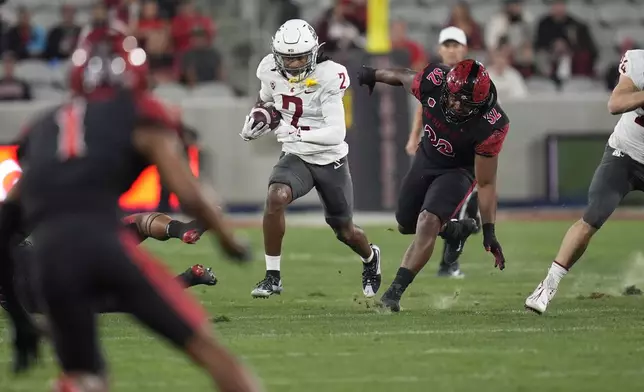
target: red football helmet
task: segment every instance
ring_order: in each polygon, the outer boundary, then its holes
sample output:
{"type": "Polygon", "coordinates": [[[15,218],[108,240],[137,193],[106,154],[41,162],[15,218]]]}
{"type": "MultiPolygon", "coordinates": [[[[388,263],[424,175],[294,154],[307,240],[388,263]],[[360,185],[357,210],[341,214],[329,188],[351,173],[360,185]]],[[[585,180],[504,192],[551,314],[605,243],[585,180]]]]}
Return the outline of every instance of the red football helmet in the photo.
{"type": "Polygon", "coordinates": [[[136,38],[125,34],[117,28],[109,26],[94,29],[85,36],[71,57],[72,67],[70,73],[70,87],[75,94],[88,95],[99,89],[121,87],[137,91],[146,90],[148,86],[147,77],[149,70],[146,52],[138,46],[136,38]]]}
{"type": "Polygon", "coordinates": [[[488,73],[483,65],[478,61],[467,59],[456,64],[447,75],[443,88],[441,99],[441,105],[447,120],[453,123],[459,124],[469,120],[479,113],[480,113],[482,108],[492,105],[496,100],[495,90],[488,73]]]}

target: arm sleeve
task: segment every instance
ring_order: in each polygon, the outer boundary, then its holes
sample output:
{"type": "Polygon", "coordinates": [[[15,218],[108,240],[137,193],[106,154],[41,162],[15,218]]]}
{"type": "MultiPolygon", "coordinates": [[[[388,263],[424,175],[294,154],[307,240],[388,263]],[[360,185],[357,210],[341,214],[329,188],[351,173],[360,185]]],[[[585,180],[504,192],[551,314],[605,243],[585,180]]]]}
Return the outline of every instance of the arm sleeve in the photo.
{"type": "Polygon", "coordinates": [[[509,130],[509,124],[505,124],[502,128],[494,130],[490,136],[475,147],[476,154],[483,156],[489,157],[493,157],[498,155],[502,148],[504,141],[509,130]]]}
{"type": "Polygon", "coordinates": [[[266,83],[262,81],[261,83],[261,87],[259,92],[259,96],[262,102],[273,102],[273,97],[271,91],[270,93],[270,88],[266,83]]]}
{"type": "Polygon", "coordinates": [[[620,62],[619,69],[620,74],[624,75],[630,78],[633,82],[640,90],[644,90],[644,51],[640,50],[630,50],[625,53],[620,62]]]}
{"type": "Polygon", "coordinates": [[[175,131],[179,135],[181,128],[178,119],[174,118],[167,107],[160,101],[151,95],[146,93],[139,96],[136,101],[137,107],[138,125],[150,125],[157,126],[163,129],[175,131]]]}
{"type": "Polygon", "coordinates": [[[421,71],[416,74],[412,83],[411,92],[421,103],[424,102],[433,91],[441,86],[447,70],[443,67],[434,63],[430,63],[421,71]]]}
{"type": "Polygon", "coordinates": [[[332,80],[323,87],[321,100],[322,110],[325,126],[319,129],[304,131],[301,132],[302,141],[315,144],[324,145],[337,145],[342,143],[346,136],[346,129],[344,105],[342,100],[346,89],[350,84],[350,80],[345,68],[344,73],[346,77],[336,80],[332,80]]]}
{"type": "Polygon", "coordinates": [[[265,81],[264,76],[270,70],[271,66],[270,61],[273,60],[268,56],[264,57],[258,66],[256,72],[256,77],[260,80],[261,84],[259,95],[261,101],[266,102],[273,102],[273,98],[271,90],[269,85],[267,81],[265,81]]]}

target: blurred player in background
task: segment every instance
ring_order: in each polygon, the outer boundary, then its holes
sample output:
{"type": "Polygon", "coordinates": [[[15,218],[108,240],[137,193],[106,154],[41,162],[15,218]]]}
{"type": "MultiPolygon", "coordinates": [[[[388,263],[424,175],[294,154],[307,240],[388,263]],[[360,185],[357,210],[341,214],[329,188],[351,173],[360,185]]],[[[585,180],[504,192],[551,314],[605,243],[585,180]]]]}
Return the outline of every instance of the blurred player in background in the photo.
{"type": "Polygon", "coordinates": [[[584,253],[594,235],[602,226],[618,206],[622,199],[633,190],[644,191],[644,50],[629,50],[623,55],[619,67],[619,80],[608,101],[608,109],[612,115],[622,114],[607,143],[603,157],[593,176],[588,193],[588,204],[582,218],[571,226],[563,239],[558,253],[545,278],[525,301],[525,307],[539,314],[544,313],[557,292],[560,281],[584,253]]]}
{"type": "Polygon", "coordinates": [[[437,236],[441,236],[450,241],[464,241],[477,227],[473,219],[458,221],[450,219],[458,212],[478,181],[483,227],[484,247],[495,255],[495,267],[503,270],[505,262],[501,247],[495,235],[495,220],[497,203],[496,180],[498,157],[509,128],[509,120],[497,102],[496,90],[484,66],[473,60],[463,60],[450,69],[441,64],[431,63],[421,72],[405,69],[375,69],[364,66],[359,74],[359,84],[368,86],[370,94],[377,82],[403,87],[423,104],[424,133],[412,165],[405,177],[401,186],[396,214],[400,233],[416,235],[404,256],[401,265],[392,284],[381,298],[382,304],[393,311],[400,311],[400,300],[404,292],[431,257],[437,236]]]}
{"type": "MultiPolygon", "coordinates": [[[[18,156],[25,173],[9,193],[0,212],[0,234],[10,236],[24,215],[27,227],[33,228],[34,252],[39,268],[47,271],[46,279],[41,280],[40,287],[58,359],[64,372],[56,386],[56,390],[104,392],[108,390],[105,365],[100,349],[93,298],[109,296],[117,300],[121,308],[186,352],[195,362],[204,368],[221,391],[257,391],[261,389],[247,370],[212,337],[205,311],[161,265],[137,245],[137,239],[123,229],[118,201],[148,165],[155,165],[166,184],[178,197],[183,207],[197,218],[215,235],[225,253],[239,262],[250,258],[248,247],[236,240],[220,211],[201,188],[182,155],[178,124],[174,122],[163,105],[146,91],[148,71],[146,52],[138,47],[135,39],[109,28],[91,31],[72,56],[70,87],[75,94],[70,101],[45,113],[32,123],[20,138],[18,156]]],[[[7,288],[7,306],[13,322],[17,370],[27,370],[37,357],[38,340],[33,323],[17,300],[11,264],[3,256],[0,260],[0,284],[7,288]]],[[[0,238],[0,253],[7,255],[10,241],[0,238]]]]}
{"type": "MultiPolygon", "coordinates": [[[[443,64],[450,68],[466,58],[468,49],[467,44],[467,38],[464,31],[456,27],[451,26],[440,31],[438,42],[438,53],[443,64]]],[[[461,241],[451,241],[445,240],[443,250],[442,258],[439,267],[438,276],[447,277],[464,277],[459,265],[458,260],[463,251],[465,240],[461,241]]],[[[419,147],[423,130],[423,106],[419,105],[415,114],[406,149],[407,153],[411,156],[414,156],[419,147]]],[[[478,206],[477,190],[474,188],[473,192],[470,194],[455,218],[461,220],[471,218],[475,219],[477,224],[477,228],[474,233],[480,231],[480,217],[478,206]]]]}
{"type": "MultiPolygon", "coordinates": [[[[342,99],[351,82],[346,68],[321,54],[316,32],[307,22],[297,19],[286,21],[275,33],[272,43],[272,54],[267,55],[260,63],[257,69],[257,77],[262,81],[258,100],[260,104],[272,103],[282,116],[282,122],[275,132],[278,142],[282,143],[282,155],[271,173],[263,221],[263,229],[267,271],[264,279],[258,283],[252,292],[252,297],[265,297],[282,292],[280,266],[283,238],[285,231],[285,210],[290,203],[316,189],[324,208],[326,221],[338,238],[360,256],[363,264],[362,285],[364,295],[371,298],[377,293],[381,280],[380,249],[370,243],[362,230],[353,223],[353,187],[347,155],[345,113],[342,99]]],[[[249,115],[241,133],[244,140],[253,140],[270,131],[268,124],[254,126],[254,120],[249,115]]]]}

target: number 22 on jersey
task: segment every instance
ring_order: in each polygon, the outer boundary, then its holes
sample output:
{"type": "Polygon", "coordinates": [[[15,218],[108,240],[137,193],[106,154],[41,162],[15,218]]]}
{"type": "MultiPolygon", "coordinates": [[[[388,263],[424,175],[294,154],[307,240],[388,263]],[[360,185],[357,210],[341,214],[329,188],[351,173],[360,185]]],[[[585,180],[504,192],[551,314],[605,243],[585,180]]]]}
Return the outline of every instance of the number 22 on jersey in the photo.
{"type": "Polygon", "coordinates": [[[56,116],[58,128],[58,138],[57,151],[58,155],[61,160],[67,160],[77,158],[83,156],[86,151],[84,122],[85,114],[85,103],[76,101],[60,108],[56,116]]]}
{"type": "Polygon", "coordinates": [[[451,143],[447,140],[442,138],[438,138],[436,133],[431,126],[425,124],[424,129],[433,147],[436,147],[437,151],[446,156],[451,157],[455,156],[451,143]]]}

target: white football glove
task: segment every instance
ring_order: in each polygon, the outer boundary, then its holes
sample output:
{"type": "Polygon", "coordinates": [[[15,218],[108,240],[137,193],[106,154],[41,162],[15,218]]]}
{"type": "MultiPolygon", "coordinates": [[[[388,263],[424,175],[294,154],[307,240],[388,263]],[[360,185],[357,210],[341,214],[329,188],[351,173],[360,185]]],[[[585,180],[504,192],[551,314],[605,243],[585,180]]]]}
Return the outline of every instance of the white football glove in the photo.
{"type": "Polygon", "coordinates": [[[289,124],[282,124],[274,131],[277,137],[277,141],[281,143],[287,143],[298,142],[302,140],[301,138],[300,129],[296,128],[289,124]]]}
{"type": "Polygon", "coordinates": [[[239,135],[243,140],[248,141],[256,139],[260,137],[266,133],[270,130],[269,124],[261,122],[257,124],[253,127],[253,118],[249,115],[247,115],[245,121],[244,125],[240,134],[239,135]]]}

